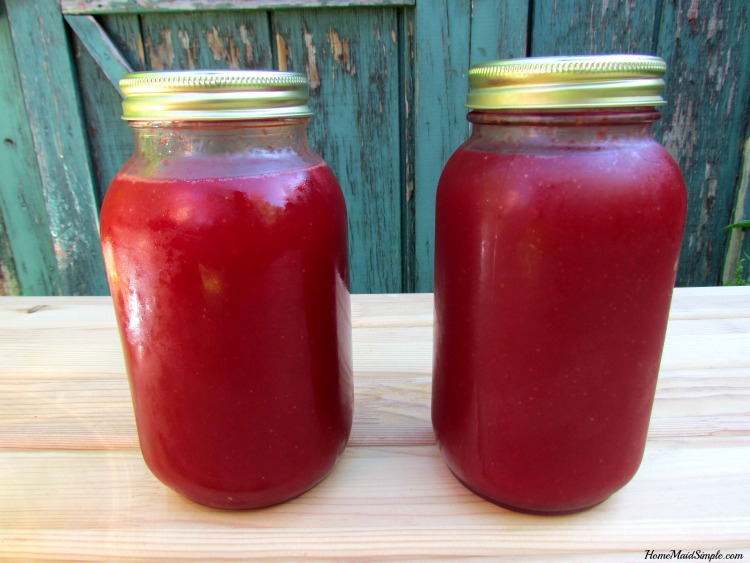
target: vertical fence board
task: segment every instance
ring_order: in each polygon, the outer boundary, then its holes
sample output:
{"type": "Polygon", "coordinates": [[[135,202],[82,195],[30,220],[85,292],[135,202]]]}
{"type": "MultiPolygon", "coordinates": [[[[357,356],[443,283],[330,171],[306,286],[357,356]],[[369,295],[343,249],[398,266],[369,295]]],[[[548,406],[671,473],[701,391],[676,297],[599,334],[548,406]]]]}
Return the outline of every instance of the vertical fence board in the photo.
{"type": "Polygon", "coordinates": [[[308,74],[311,92],[311,106],[315,114],[310,127],[311,144],[329,163],[339,179],[346,196],[349,216],[350,248],[352,271],[352,291],[357,292],[401,292],[401,219],[399,101],[399,41],[397,13],[395,9],[355,8],[357,9],[280,11],[274,14],[273,21],[280,67],[308,74]]]}
{"type": "Polygon", "coordinates": [[[553,2],[539,1],[534,2],[533,26],[531,41],[531,55],[536,56],[569,55],[611,53],[630,53],[655,54],[656,25],[661,9],[662,0],[626,0],[612,1],[568,0],[557,0],[553,2]]]}
{"type": "Polygon", "coordinates": [[[65,28],[58,4],[53,0],[40,0],[32,3],[19,0],[5,0],[16,57],[41,179],[57,265],[60,275],[62,292],[66,294],[103,294],[107,291],[98,237],[98,221],[89,161],[75,85],[75,77],[65,28]]]}
{"type": "Polygon", "coordinates": [[[415,232],[415,200],[414,196],[415,154],[414,138],[415,132],[414,108],[415,104],[415,60],[414,9],[408,8],[399,12],[400,75],[399,80],[400,87],[399,106],[401,137],[400,141],[401,165],[401,180],[400,178],[402,207],[401,228],[402,244],[401,248],[402,270],[402,292],[412,292],[416,291],[415,232]]]}
{"type": "Polygon", "coordinates": [[[470,57],[470,0],[419,0],[416,7],[415,24],[415,201],[415,229],[416,291],[429,292],[433,290],[433,274],[436,188],[442,169],[450,156],[467,137],[469,129],[464,106],[468,88],[467,76],[470,57]]]}
{"type": "MultiPolygon", "coordinates": [[[[723,283],[734,283],[738,266],[742,265],[741,274],[746,279],[750,279],[750,236],[746,236],[750,229],[746,228],[735,228],[730,231],[723,271],[723,283]]],[[[743,158],[740,166],[738,186],[732,223],[750,220],[750,127],[748,127],[744,144],[743,158]]]]}
{"type": "Polygon", "coordinates": [[[9,239],[6,232],[5,224],[5,220],[2,213],[0,213],[0,296],[11,295],[20,295],[20,286],[18,280],[14,259],[9,239]]]}
{"type": "Polygon", "coordinates": [[[110,39],[131,67],[135,70],[145,70],[145,52],[141,30],[140,17],[135,15],[111,15],[100,17],[99,22],[101,26],[105,29],[110,39]]]}
{"type": "Polygon", "coordinates": [[[209,12],[162,14],[145,14],[141,16],[147,68],[151,70],[192,69],[264,69],[271,68],[272,61],[267,12],[253,10],[241,12],[209,12]]]}
{"type": "MultiPolygon", "coordinates": [[[[114,176],[130,154],[132,149],[132,134],[125,122],[121,118],[121,97],[116,85],[121,75],[128,71],[129,61],[124,64],[113,65],[104,72],[99,62],[89,52],[98,47],[101,51],[111,52],[113,59],[126,58],[114,45],[107,45],[95,33],[82,39],[79,34],[80,26],[75,25],[76,19],[88,16],[68,16],[66,19],[76,32],[73,38],[73,46],[77,67],[80,94],[84,109],[86,129],[92,160],[92,166],[95,177],[95,187],[98,208],[101,204],[102,199],[114,176]]],[[[137,19],[136,15],[129,18],[137,19]]]]}
{"type": "MultiPolygon", "coordinates": [[[[114,176],[131,154],[133,147],[133,137],[131,129],[121,118],[122,112],[120,96],[114,89],[107,87],[106,81],[100,70],[94,67],[92,59],[84,54],[79,60],[79,81],[87,119],[87,127],[96,175],[98,195],[100,203],[114,176]]],[[[122,56],[134,70],[145,70],[145,54],[140,27],[140,18],[136,15],[115,15],[103,17],[98,21],[122,56]]],[[[77,54],[81,46],[76,43],[77,54]]]]}
{"type": "Polygon", "coordinates": [[[116,91],[120,92],[118,82],[120,77],[127,72],[132,72],[132,67],[120,52],[105,30],[93,16],[65,16],[65,20],[75,35],[80,45],[84,47],[116,91]]]}
{"type": "Polygon", "coordinates": [[[688,219],[677,282],[682,285],[712,285],[720,283],[729,233],[722,229],[731,222],[738,182],[742,148],[747,128],[750,99],[748,68],[750,61],[750,34],[747,30],[749,5],[745,0],[718,0],[714,2],[697,2],[680,0],[667,2],[660,32],[660,49],[669,69],[666,95],[669,102],[665,107],[659,128],[665,145],[677,159],[685,175],[689,191],[688,219]]]}
{"type": "Polygon", "coordinates": [[[67,32],[56,0],[0,0],[0,264],[6,264],[6,291],[37,294],[106,292],[97,237],[97,204],[110,181],[132,150],[132,132],[121,120],[120,98],[111,84],[117,65],[107,60],[108,38],[134,69],[267,68],[277,65],[308,73],[315,116],[310,127],[311,144],[328,160],[341,180],[349,207],[353,291],[432,291],[435,189],[444,163],[469,133],[465,107],[468,65],[490,59],[563,54],[635,52],[660,54],[668,61],[667,104],[655,132],[680,163],[688,183],[690,207],[678,278],[679,285],[708,285],[730,279],[743,252],[750,250],[745,230],[723,231],[724,225],[749,216],[749,149],[743,150],[748,138],[750,39],[747,28],[750,5],[742,0],[638,0],[417,0],[416,5],[331,7],[316,0],[314,9],[279,9],[276,3],[245,5],[238,0],[220,4],[151,3],[132,14],[113,14],[115,3],[88,3],[89,11],[103,9],[101,17],[67,16],[76,34],[67,32]],[[90,23],[97,21],[108,34],[97,44],[90,23]],[[103,55],[110,81],[90,53],[103,55]]]}
{"type": "Polygon", "coordinates": [[[0,211],[0,217],[4,223],[3,236],[7,250],[2,259],[9,280],[0,294],[19,292],[29,295],[56,294],[60,292],[60,281],[49,228],[49,221],[36,160],[34,145],[23,99],[22,90],[12,43],[9,24],[2,1],[0,3],[0,88],[0,211]]]}
{"type": "Polygon", "coordinates": [[[115,174],[132,152],[132,133],[126,123],[121,120],[121,99],[118,93],[104,76],[101,70],[78,39],[74,37],[73,46],[77,64],[79,87],[84,108],[87,135],[90,148],[95,179],[95,190],[98,208],[115,174]]]}
{"type": "Polygon", "coordinates": [[[526,53],[529,9],[529,0],[473,0],[471,26],[471,65],[489,60],[525,57],[526,53]]]}

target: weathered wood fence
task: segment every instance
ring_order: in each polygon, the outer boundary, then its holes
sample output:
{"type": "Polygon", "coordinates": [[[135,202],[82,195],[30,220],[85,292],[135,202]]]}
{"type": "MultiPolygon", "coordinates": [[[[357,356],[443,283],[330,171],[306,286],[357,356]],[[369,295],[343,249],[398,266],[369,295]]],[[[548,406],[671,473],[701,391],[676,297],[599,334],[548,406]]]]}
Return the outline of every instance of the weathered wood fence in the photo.
{"type": "Polygon", "coordinates": [[[111,178],[131,152],[131,132],[120,120],[119,76],[128,69],[281,68],[308,73],[315,116],[311,126],[311,144],[329,161],[344,187],[349,210],[353,291],[358,292],[431,291],[435,188],[444,162],[469,133],[464,110],[469,65],[482,60],[526,56],[624,52],[658,54],[668,61],[667,105],[656,133],[683,167],[689,187],[690,209],[678,279],[678,285],[714,285],[731,275],[741,254],[750,248],[742,230],[724,231],[725,225],[750,216],[749,176],[750,36],[747,32],[750,4],[745,0],[162,0],[0,0],[0,294],[101,294],[107,292],[98,240],[98,208],[111,178]]]}

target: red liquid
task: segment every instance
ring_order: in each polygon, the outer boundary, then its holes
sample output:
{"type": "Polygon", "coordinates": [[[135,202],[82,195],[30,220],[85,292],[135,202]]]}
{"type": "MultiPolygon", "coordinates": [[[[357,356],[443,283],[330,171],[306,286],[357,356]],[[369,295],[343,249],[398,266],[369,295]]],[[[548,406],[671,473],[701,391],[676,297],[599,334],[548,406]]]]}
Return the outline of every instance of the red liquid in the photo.
{"type": "Polygon", "coordinates": [[[433,422],[439,446],[451,470],[467,487],[501,505],[528,512],[572,512],[600,503],[630,480],[641,463],[657,378],[686,211],[685,187],[679,170],[664,149],[652,140],[584,149],[553,149],[525,153],[476,151],[468,141],[449,161],[440,180],[437,201],[433,422]]]}
{"type": "MultiPolygon", "coordinates": [[[[110,283],[125,352],[141,446],[146,463],[161,481],[198,503],[225,508],[253,508],[278,503],[303,493],[325,477],[346,445],[352,421],[351,337],[345,202],[333,174],[323,163],[306,168],[238,178],[152,179],[127,176],[127,166],[110,187],[102,209],[101,232],[110,283]]],[[[198,167],[204,175],[212,174],[209,163],[198,167]]]]}

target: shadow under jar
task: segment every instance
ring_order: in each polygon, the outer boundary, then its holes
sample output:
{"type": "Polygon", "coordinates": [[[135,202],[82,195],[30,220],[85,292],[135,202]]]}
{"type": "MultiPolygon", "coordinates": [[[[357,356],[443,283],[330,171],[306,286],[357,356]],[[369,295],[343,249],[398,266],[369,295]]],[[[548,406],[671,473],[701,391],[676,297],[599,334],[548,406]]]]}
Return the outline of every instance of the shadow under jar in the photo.
{"type": "Polygon", "coordinates": [[[596,56],[508,60],[472,67],[468,103],[472,134],[448,161],[438,185],[436,221],[434,364],[432,418],[438,444],[449,469],[470,489],[493,502],[518,511],[546,514],[577,512],[602,502],[632,479],[643,457],[686,215],[686,190],[680,170],[665,149],[651,137],[651,124],[658,118],[665,66],[660,58],[641,56],[596,56]]]}
{"type": "Polygon", "coordinates": [[[307,144],[307,82],[295,73],[249,71],[133,73],[122,78],[124,116],[135,130],[135,150],[106,193],[101,215],[101,238],[108,277],[125,355],[141,448],[147,465],[161,481],[195,502],[219,508],[255,508],[283,502],[305,492],[325,477],[344,449],[351,429],[353,400],[346,205],[339,184],[330,169],[307,144]]]}

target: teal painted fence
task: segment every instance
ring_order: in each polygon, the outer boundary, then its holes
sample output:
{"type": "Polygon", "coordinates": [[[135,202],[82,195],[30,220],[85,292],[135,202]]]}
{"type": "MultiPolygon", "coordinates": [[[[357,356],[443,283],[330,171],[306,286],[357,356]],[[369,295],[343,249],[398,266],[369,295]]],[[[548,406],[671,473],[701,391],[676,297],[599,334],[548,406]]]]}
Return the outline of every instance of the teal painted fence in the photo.
{"type": "Polygon", "coordinates": [[[0,294],[103,294],[106,286],[97,238],[99,205],[110,181],[131,151],[131,132],[120,119],[119,76],[132,69],[277,68],[305,72],[309,78],[314,119],[309,130],[312,146],[329,162],[341,181],[349,207],[352,284],[354,292],[432,291],[435,189],[444,162],[469,133],[464,106],[469,65],[487,59],[566,54],[633,52],[657,54],[668,60],[667,105],[655,132],[682,166],[689,186],[690,209],[678,277],[678,285],[715,285],[731,278],[741,257],[750,249],[744,229],[724,230],[725,225],[750,217],[749,168],[750,61],[749,6],[745,0],[405,0],[202,0],[0,0],[0,294]]]}

